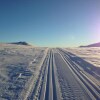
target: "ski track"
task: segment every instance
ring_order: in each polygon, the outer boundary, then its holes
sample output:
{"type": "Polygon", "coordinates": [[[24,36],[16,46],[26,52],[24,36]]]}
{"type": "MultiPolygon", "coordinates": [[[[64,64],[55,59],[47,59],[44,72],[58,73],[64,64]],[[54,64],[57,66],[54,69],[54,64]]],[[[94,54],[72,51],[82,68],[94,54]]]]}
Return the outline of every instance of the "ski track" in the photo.
{"type": "MultiPolygon", "coordinates": [[[[41,61],[38,66],[40,69],[38,73],[36,78],[34,78],[34,75],[32,76],[26,84],[27,85],[27,89],[25,90],[23,90],[23,92],[18,99],[19,100],[100,100],[100,85],[99,81],[92,76],[91,75],[91,74],[84,70],[83,66],[79,65],[76,61],[73,61],[73,59],[71,56],[71,54],[64,49],[58,48],[50,48],[46,49],[45,53],[43,56],[41,61]],[[23,97],[24,93],[26,95],[23,97]]],[[[36,60],[36,58],[33,58],[35,59],[31,62],[30,62],[28,66],[33,66],[33,65],[36,60]]],[[[18,77],[19,79],[21,76],[21,72],[18,77]]],[[[100,77],[98,76],[97,76],[98,78],[100,77]]]]}
{"type": "Polygon", "coordinates": [[[49,49],[49,50],[41,68],[41,70],[35,88],[28,97],[28,100],[99,100],[100,98],[100,88],[90,79],[87,76],[82,68],[73,62],[72,61],[69,56],[70,56],[67,52],[62,49],[49,49]]]}
{"type": "MultiPolygon", "coordinates": [[[[85,75],[84,71],[81,71],[79,68],[79,66],[76,66],[72,61],[69,56],[69,54],[65,51],[61,49],[57,50],[59,51],[59,53],[62,57],[66,64],[66,69],[68,67],[73,75],[75,76],[73,77],[75,78],[71,79],[71,74],[70,76],[69,74],[70,78],[68,82],[70,82],[72,79],[73,81],[72,82],[74,83],[74,80],[77,80],[79,82],[76,84],[74,84],[76,87],[76,89],[72,88],[72,90],[73,92],[77,90],[78,88],[79,86],[80,89],[79,94],[76,95],[76,96],[75,95],[73,99],[69,99],[71,100],[75,99],[75,96],[76,98],[76,100],[78,99],[81,100],[79,99],[86,100],[92,100],[90,99],[95,100],[99,100],[100,98],[100,87],[99,87],[91,80],[85,75]],[[80,94],[80,97],[77,96],[80,94]],[[76,86],[78,85],[78,87],[76,86]]],[[[76,92],[72,95],[74,95],[78,92],[76,92]]],[[[72,83],[70,84],[71,86],[72,83]]],[[[63,69],[62,71],[64,71],[63,69]]],[[[73,87],[72,85],[71,87],[73,87]]],[[[71,95],[70,97],[72,97],[71,95]]],[[[67,75],[68,77],[68,74],[67,75]]]]}
{"type": "Polygon", "coordinates": [[[33,93],[29,96],[28,100],[61,100],[60,97],[61,96],[56,94],[60,94],[60,91],[56,88],[59,88],[58,81],[56,75],[55,76],[56,71],[54,67],[55,67],[54,64],[54,57],[52,51],[53,50],[50,50],[47,55],[47,56],[44,61],[40,74],[38,79],[37,84],[35,88],[37,89],[33,90],[33,93]]]}

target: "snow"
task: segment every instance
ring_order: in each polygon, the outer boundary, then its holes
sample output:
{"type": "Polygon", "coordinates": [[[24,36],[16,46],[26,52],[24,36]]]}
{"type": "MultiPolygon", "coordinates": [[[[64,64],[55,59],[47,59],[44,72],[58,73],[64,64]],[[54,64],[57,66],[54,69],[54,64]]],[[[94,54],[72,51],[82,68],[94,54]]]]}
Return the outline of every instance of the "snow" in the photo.
{"type": "Polygon", "coordinates": [[[18,98],[22,99],[23,98],[25,93],[22,91],[27,91],[29,86],[30,83],[31,85],[31,80],[34,80],[33,88],[34,87],[36,79],[37,78],[41,67],[39,65],[43,59],[44,55],[46,51],[46,48],[41,48],[30,46],[25,46],[10,44],[6,44],[0,43],[0,100],[6,100],[4,99],[9,100],[7,99],[14,100],[18,100],[18,98]]]}
{"type": "MultiPolygon", "coordinates": [[[[48,48],[29,46],[20,45],[10,44],[6,44],[0,43],[0,100],[27,100],[30,95],[34,93],[33,91],[37,85],[37,89],[35,97],[38,96],[37,93],[41,93],[39,91],[41,84],[43,80],[41,75],[46,75],[44,74],[47,62],[43,64],[45,57],[48,57],[48,61],[49,61],[49,53],[47,52],[48,50],[48,48]],[[39,79],[41,80],[37,84],[37,80],[39,79]],[[40,75],[41,77],[38,76],[40,75]]],[[[100,48],[66,48],[66,51],[76,54],[70,56],[78,56],[85,60],[86,61],[94,65],[95,68],[100,68],[100,48]]],[[[58,68],[54,68],[58,73],[58,75],[55,71],[55,77],[58,78],[62,75],[63,78],[60,78],[60,80],[58,84],[60,85],[59,83],[63,84],[64,82],[64,86],[69,82],[73,85],[72,86],[78,86],[74,84],[75,85],[72,84],[73,76],[71,81],[69,77],[70,75],[70,73],[68,69],[66,69],[66,65],[63,61],[64,60],[60,60],[55,56],[55,66],[58,68]],[[68,76],[64,74],[67,72],[68,76]],[[63,62],[61,64],[60,61],[62,61],[63,62]],[[67,83],[66,80],[66,79],[68,79],[67,83]],[[66,71],[68,70],[68,72],[66,71]]],[[[94,77],[90,76],[86,74],[89,78],[94,80],[94,77]]],[[[66,91],[65,87],[63,87],[62,86],[63,91],[66,91]]],[[[56,55],[57,51],[55,51],[56,49],[54,50],[54,54],[56,55]]],[[[56,79],[56,84],[58,81],[58,79],[56,79]]],[[[70,87],[68,87],[69,91],[70,93],[70,87]]],[[[61,89],[58,88],[60,91],[61,93],[61,89]]],[[[99,83],[98,80],[97,82],[99,83]]],[[[75,87],[71,87],[73,88],[75,87]]],[[[65,95],[67,95],[66,93],[65,95]]],[[[48,70],[47,71],[48,73],[48,70]]]]}
{"type": "Polygon", "coordinates": [[[93,47],[87,48],[83,47],[85,48],[66,48],[66,50],[82,58],[86,61],[92,64],[96,67],[100,67],[100,48],[98,47],[93,47]]]}

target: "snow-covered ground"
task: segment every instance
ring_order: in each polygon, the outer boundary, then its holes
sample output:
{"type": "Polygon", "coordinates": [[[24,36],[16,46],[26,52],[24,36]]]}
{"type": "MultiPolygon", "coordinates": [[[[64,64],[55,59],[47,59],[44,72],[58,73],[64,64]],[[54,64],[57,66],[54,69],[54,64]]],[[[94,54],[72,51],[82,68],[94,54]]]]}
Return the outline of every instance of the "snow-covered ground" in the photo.
{"type": "MultiPolygon", "coordinates": [[[[92,72],[93,70],[95,74],[99,74],[100,76],[100,48],[98,47],[87,47],[89,48],[85,47],[83,48],[66,48],[66,51],[71,52],[71,53],[76,55],[77,56],[81,58],[85,61],[91,64],[91,65],[88,65],[88,69],[89,67],[90,66],[91,66],[92,70],[92,72]]],[[[80,63],[80,62],[79,61],[79,63],[80,63]]]]}
{"type": "MultiPolygon", "coordinates": [[[[43,85],[44,87],[43,89],[45,96],[48,95],[48,91],[50,90],[51,91],[49,95],[50,97],[54,97],[50,95],[54,92],[57,96],[61,91],[61,89],[55,86],[61,82],[62,90],[62,94],[65,94],[64,97],[69,97],[69,98],[73,97],[74,99],[74,94],[71,96],[67,95],[67,92],[71,94],[73,93],[69,91],[75,87],[76,89],[77,83],[75,86],[74,82],[71,82],[75,79],[70,80],[72,75],[69,74],[71,74],[68,68],[68,65],[66,68],[66,63],[64,63],[64,62],[62,57],[64,58],[66,53],[64,52],[62,52],[63,56],[62,56],[61,58],[59,54],[58,51],[54,50],[54,59],[52,58],[50,50],[52,49],[45,48],[41,48],[32,46],[28,46],[11,44],[1,44],[0,42],[0,100],[32,100],[30,96],[32,96],[32,98],[40,98],[41,95],[44,96],[42,91],[41,90],[43,85]],[[53,89],[53,86],[58,89],[59,89],[59,93],[53,89]],[[71,84],[69,86],[67,89],[64,87],[67,87],[67,82],[71,84]],[[47,88],[50,84],[49,90],[47,88]],[[58,77],[60,81],[58,83],[58,77]],[[48,82],[51,80],[52,78],[52,82],[48,82]],[[52,68],[54,69],[56,70],[52,70],[52,68]],[[64,82],[61,80],[65,80],[64,82]],[[57,56],[58,54],[59,56],[59,57],[57,56]],[[67,90],[68,88],[69,92],[67,90]],[[46,82],[47,80],[47,84],[46,82]]],[[[80,57],[90,63],[94,65],[95,69],[99,69],[100,71],[100,48],[66,48],[66,51],[68,51],[66,56],[70,57],[69,56],[69,54],[72,58],[69,59],[73,60],[74,57],[78,62],[82,60],[76,59],[80,57]],[[72,54],[69,53],[68,52],[74,53],[72,54]]],[[[94,77],[88,73],[84,71],[84,72],[90,79],[94,80],[94,77]]],[[[73,66],[73,63],[69,62],[69,66],[73,66]]],[[[97,81],[95,82],[99,84],[99,81],[97,81]]],[[[67,61],[70,61],[67,59],[66,57],[67,61]]],[[[93,71],[94,73],[94,70],[90,70],[93,71]]],[[[85,63],[84,67],[86,65],[85,63]]],[[[81,93],[82,94],[80,91],[79,94],[81,93]]],[[[86,68],[88,65],[87,63],[87,65],[86,68]]]]}
{"type": "Polygon", "coordinates": [[[46,52],[46,48],[41,48],[30,46],[23,46],[11,44],[0,44],[0,100],[18,100],[20,97],[20,100],[28,94],[26,94],[29,90],[29,84],[33,84],[31,88],[34,88],[35,83],[39,73],[41,66],[40,68],[40,63],[41,63],[46,52]],[[33,81],[34,79],[34,83],[32,83],[33,81]]]}
{"type": "Polygon", "coordinates": [[[86,61],[92,64],[96,67],[100,67],[100,48],[98,47],[92,47],[88,48],[66,48],[66,50],[82,58],[86,61]]]}

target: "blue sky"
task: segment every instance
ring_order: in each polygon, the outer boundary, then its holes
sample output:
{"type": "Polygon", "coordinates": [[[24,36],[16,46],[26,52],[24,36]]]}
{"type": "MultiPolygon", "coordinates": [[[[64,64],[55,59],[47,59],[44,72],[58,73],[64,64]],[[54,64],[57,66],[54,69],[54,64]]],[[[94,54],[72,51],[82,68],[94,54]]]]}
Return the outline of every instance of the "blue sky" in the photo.
{"type": "Polygon", "coordinates": [[[40,46],[50,46],[69,47],[83,45],[96,42],[100,42],[100,0],[0,0],[0,42],[7,42],[24,41],[40,46]]]}

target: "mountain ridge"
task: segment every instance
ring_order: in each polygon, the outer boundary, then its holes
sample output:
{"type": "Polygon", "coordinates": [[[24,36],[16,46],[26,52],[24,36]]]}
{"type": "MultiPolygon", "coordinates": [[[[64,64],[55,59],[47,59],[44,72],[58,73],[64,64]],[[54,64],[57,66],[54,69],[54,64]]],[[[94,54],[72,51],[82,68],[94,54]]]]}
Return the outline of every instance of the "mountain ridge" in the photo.
{"type": "Polygon", "coordinates": [[[100,42],[96,43],[95,43],[84,46],[79,46],[82,47],[100,47],[100,42]]]}
{"type": "Polygon", "coordinates": [[[21,42],[12,42],[8,44],[11,44],[22,45],[30,46],[30,44],[24,41],[19,41],[21,42]]]}

